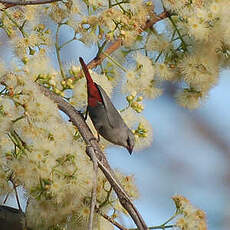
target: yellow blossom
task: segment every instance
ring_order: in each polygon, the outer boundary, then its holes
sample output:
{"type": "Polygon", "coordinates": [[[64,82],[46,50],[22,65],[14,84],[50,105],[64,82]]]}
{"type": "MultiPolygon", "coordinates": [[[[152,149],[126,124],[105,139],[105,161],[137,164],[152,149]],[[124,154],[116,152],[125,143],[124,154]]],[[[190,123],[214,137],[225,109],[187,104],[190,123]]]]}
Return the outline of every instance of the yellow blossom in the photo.
{"type": "Polygon", "coordinates": [[[205,213],[201,210],[194,207],[192,205],[189,200],[188,200],[184,197],[180,195],[176,195],[172,197],[173,201],[174,201],[178,211],[182,216],[181,218],[180,216],[176,223],[176,226],[183,230],[198,230],[196,229],[203,230],[207,230],[206,219],[205,213]]]}

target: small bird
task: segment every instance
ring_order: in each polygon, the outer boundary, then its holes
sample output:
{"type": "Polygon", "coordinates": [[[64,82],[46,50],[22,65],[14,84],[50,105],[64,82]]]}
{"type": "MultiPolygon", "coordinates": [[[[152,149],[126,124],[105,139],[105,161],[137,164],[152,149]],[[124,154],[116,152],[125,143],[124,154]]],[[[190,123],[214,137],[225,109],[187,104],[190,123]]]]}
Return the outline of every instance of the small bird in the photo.
{"type": "Polygon", "coordinates": [[[133,150],[134,144],[134,136],[131,130],[127,126],[121,116],[112,103],[110,99],[106,93],[101,86],[96,84],[92,79],[88,70],[87,66],[84,62],[80,56],[79,60],[81,64],[83,71],[87,81],[88,105],[87,110],[97,132],[103,137],[111,143],[125,147],[131,155],[133,150]]]}

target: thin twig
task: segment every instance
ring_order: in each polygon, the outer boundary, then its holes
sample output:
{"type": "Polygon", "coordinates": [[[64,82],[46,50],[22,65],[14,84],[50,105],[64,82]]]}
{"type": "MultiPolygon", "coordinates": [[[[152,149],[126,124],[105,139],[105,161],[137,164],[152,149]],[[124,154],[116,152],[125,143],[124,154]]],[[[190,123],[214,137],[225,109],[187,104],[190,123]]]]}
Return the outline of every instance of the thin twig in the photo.
{"type": "Polygon", "coordinates": [[[126,1],[118,2],[117,2],[111,5],[112,7],[122,4],[129,3],[129,0],[126,1]]]}
{"type": "MultiPolygon", "coordinates": [[[[166,226],[162,225],[158,225],[160,226],[153,226],[148,228],[149,230],[152,229],[160,229],[164,230],[170,228],[174,228],[177,226],[175,225],[164,225],[166,226]]],[[[131,230],[139,230],[136,228],[130,228],[132,229],[128,229],[131,230]]]]}
{"type": "Polygon", "coordinates": [[[108,41],[106,39],[100,47],[99,42],[98,45],[98,51],[96,55],[97,58],[102,52],[108,41]]]}
{"type": "Polygon", "coordinates": [[[163,11],[163,12],[158,15],[157,15],[154,17],[148,20],[144,26],[142,26],[142,29],[145,30],[152,27],[156,22],[157,24],[157,22],[169,17],[170,15],[168,11],[166,10],[163,11]]]}
{"type": "Polygon", "coordinates": [[[159,226],[148,227],[150,228],[148,229],[163,229],[163,230],[167,228],[174,228],[177,226],[175,225],[164,225],[166,226],[161,225],[159,226]]]}
{"type": "Polygon", "coordinates": [[[60,71],[61,73],[61,75],[64,80],[65,76],[62,63],[61,61],[60,52],[60,48],[58,42],[59,44],[59,35],[60,27],[64,24],[60,23],[59,23],[57,27],[56,34],[56,38],[55,45],[57,57],[60,71]]]}
{"type": "Polygon", "coordinates": [[[96,212],[101,215],[101,216],[107,220],[115,226],[121,230],[128,230],[128,229],[121,225],[116,221],[112,218],[104,213],[101,212],[99,208],[96,208],[96,212]]]}
{"type": "Polygon", "coordinates": [[[93,186],[91,196],[91,202],[90,213],[88,226],[88,230],[93,230],[93,222],[94,212],[96,204],[96,196],[97,182],[97,178],[98,168],[97,159],[94,150],[92,146],[87,146],[87,147],[86,151],[88,155],[89,155],[93,162],[93,167],[95,175],[94,174],[93,181],[93,186]]]}
{"type": "Polygon", "coordinates": [[[127,72],[127,70],[118,62],[109,55],[106,54],[108,53],[104,52],[103,53],[107,58],[108,56],[108,60],[109,59],[116,65],[125,72],[127,72]]]}
{"type": "Polygon", "coordinates": [[[7,11],[2,12],[7,16],[12,23],[17,27],[22,34],[25,39],[26,35],[25,32],[24,32],[22,27],[15,21],[7,11]]]}
{"type": "Polygon", "coordinates": [[[173,216],[172,216],[161,225],[164,226],[174,219],[174,218],[180,214],[178,211],[176,211],[173,216]]]}
{"type": "Polygon", "coordinates": [[[187,51],[187,45],[184,40],[183,37],[180,32],[178,28],[177,27],[176,23],[174,21],[171,17],[170,15],[169,17],[168,17],[170,21],[175,29],[181,41],[182,45],[182,49],[185,51],[187,51]]]}
{"type": "Polygon", "coordinates": [[[61,45],[60,44],[59,49],[61,49],[68,44],[77,39],[76,38],[75,35],[73,38],[65,42],[61,45]]]}
{"type": "Polygon", "coordinates": [[[43,0],[27,1],[20,1],[4,0],[0,0],[0,3],[8,5],[16,6],[17,5],[37,5],[51,3],[60,1],[62,0],[43,0]]]}
{"type": "MultiPolygon", "coordinates": [[[[92,69],[96,67],[101,64],[106,57],[110,55],[122,46],[122,40],[123,39],[119,38],[115,40],[114,40],[110,46],[98,56],[98,55],[91,61],[87,64],[88,69],[92,69]]],[[[168,17],[169,17],[169,13],[166,11],[165,11],[158,15],[157,15],[153,18],[147,21],[146,22],[141,28],[141,32],[147,29],[152,27],[153,25],[159,21],[160,21],[168,17]]],[[[73,77],[73,81],[74,79],[76,77],[73,77]]],[[[78,74],[81,75],[81,74],[82,73],[78,74]]]]}
{"type": "Polygon", "coordinates": [[[11,193],[7,193],[7,194],[3,202],[3,204],[5,204],[10,194],[11,193]]]}
{"type": "Polygon", "coordinates": [[[15,193],[17,203],[19,211],[20,212],[22,213],[22,209],[20,203],[17,190],[17,187],[12,178],[10,180],[13,185],[13,186],[15,193]]]}

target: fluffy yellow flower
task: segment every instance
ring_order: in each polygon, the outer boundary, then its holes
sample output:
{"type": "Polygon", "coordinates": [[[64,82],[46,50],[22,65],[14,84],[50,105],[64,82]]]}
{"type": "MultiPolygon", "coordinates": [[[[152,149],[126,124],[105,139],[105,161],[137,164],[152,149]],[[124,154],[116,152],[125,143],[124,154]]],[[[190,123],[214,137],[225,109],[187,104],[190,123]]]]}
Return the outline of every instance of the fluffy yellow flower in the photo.
{"type": "Polygon", "coordinates": [[[194,207],[192,205],[189,200],[188,200],[184,197],[180,195],[176,195],[172,197],[173,201],[174,201],[178,211],[178,212],[183,216],[179,218],[176,223],[176,226],[183,230],[207,230],[206,219],[205,213],[201,210],[194,207]]]}

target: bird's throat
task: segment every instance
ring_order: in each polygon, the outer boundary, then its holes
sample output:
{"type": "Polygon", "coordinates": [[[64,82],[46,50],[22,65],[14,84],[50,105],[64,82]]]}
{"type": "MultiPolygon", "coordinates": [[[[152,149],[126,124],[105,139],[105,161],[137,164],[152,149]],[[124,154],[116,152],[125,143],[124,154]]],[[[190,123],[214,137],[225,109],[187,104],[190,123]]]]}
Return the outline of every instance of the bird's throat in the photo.
{"type": "Polygon", "coordinates": [[[94,107],[98,105],[98,102],[101,102],[102,104],[102,98],[98,89],[95,83],[94,82],[90,83],[92,82],[87,82],[88,99],[88,105],[92,107],[94,107]]]}

